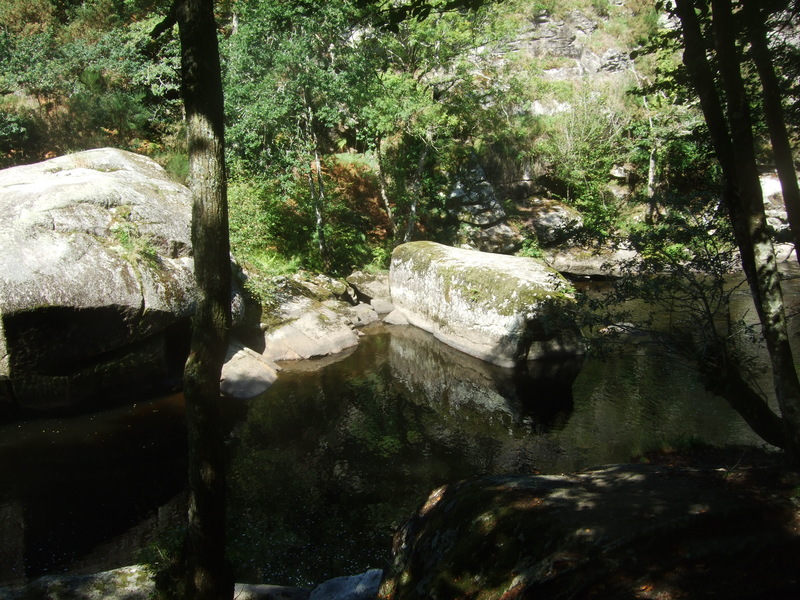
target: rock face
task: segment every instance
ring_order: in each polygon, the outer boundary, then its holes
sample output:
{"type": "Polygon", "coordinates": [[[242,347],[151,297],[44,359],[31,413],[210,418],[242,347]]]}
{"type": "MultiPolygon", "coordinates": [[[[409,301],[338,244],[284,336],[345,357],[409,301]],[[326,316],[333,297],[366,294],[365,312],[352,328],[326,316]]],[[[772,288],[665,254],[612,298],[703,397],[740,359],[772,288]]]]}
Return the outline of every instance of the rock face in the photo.
{"type": "Polygon", "coordinates": [[[569,240],[576,230],[580,229],[583,225],[583,219],[578,211],[562,202],[549,198],[540,198],[532,197],[526,202],[530,215],[530,221],[529,225],[535,232],[538,240],[542,246],[551,246],[569,240]]]}
{"type": "Polygon", "coordinates": [[[451,215],[458,221],[459,225],[456,242],[460,245],[485,252],[491,252],[511,254],[521,245],[523,238],[508,225],[504,208],[497,198],[493,188],[481,167],[473,164],[456,182],[448,198],[448,204],[451,215]]]}
{"type": "Polygon", "coordinates": [[[410,323],[432,333],[443,342],[466,353],[503,367],[513,367],[528,360],[578,354],[582,351],[578,333],[568,314],[572,302],[566,281],[559,274],[535,259],[492,254],[453,248],[430,242],[412,242],[399,246],[393,253],[390,270],[390,287],[394,306],[410,323]]]}
{"type": "Polygon", "coordinates": [[[187,188],[171,181],[164,170],[150,159],[120,150],[99,149],[0,171],[0,397],[0,409],[13,403],[27,409],[48,409],[72,406],[120,390],[131,391],[166,383],[181,367],[185,356],[189,318],[194,308],[194,282],[190,243],[191,200],[187,188]]]}
{"type": "Polygon", "coordinates": [[[745,598],[795,598],[799,585],[775,574],[795,573],[800,541],[797,530],[785,526],[797,512],[788,499],[768,499],[766,494],[738,485],[726,470],[669,467],[653,465],[616,465],[576,474],[544,476],[528,475],[499,476],[460,483],[435,490],[418,513],[395,535],[392,566],[385,575],[378,598],[387,600],[476,598],[483,600],[564,599],[607,598],[611,599],[704,597],[745,598]]]}

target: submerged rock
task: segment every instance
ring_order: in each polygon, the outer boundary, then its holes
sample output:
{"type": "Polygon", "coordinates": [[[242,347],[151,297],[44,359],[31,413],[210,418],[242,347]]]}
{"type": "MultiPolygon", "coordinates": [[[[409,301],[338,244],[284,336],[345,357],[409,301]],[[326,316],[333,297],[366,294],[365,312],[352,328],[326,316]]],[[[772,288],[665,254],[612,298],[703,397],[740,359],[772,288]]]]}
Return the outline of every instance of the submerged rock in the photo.
{"type": "Polygon", "coordinates": [[[582,354],[583,348],[577,327],[569,315],[573,300],[569,294],[569,286],[563,277],[536,259],[492,254],[453,248],[430,242],[414,242],[398,246],[393,253],[390,272],[390,284],[393,304],[409,323],[432,333],[441,341],[463,352],[500,366],[512,367],[530,360],[582,354]]]}
{"type": "Polygon", "coordinates": [[[147,390],[174,384],[180,376],[188,341],[188,323],[196,302],[190,242],[191,200],[188,188],[171,181],[166,172],[151,159],[116,149],[98,149],[0,171],[0,323],[0,406],[9,404],[37,410],[69,407],[121,391],[147,390]]]}

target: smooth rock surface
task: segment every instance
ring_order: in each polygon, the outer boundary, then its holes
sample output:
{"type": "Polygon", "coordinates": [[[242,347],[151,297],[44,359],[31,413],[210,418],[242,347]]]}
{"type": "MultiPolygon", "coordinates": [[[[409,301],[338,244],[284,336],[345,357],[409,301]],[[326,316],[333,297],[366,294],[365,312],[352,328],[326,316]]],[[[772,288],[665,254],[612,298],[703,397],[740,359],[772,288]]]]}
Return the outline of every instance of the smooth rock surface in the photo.
{"type": "Polygon", "coordinates": [[[373,569],[360,575],[338,577],[327,581],[312,590],[309,600],[375,600],[383,573],[382,569],[373,569]]]}
{"type": "Polygon", "coordinates": [[[97,149],[0,171],[0,322],[0,406],[4,401],[34,410],[72,406],[117,389],[145,388],[172,377],[171,373],[182,364],[188,322],[195,304],[193,265],[190,246],[191,200],[188,189],[172,181],[161,167],[146,157],[115,149],[97,149]]]}
{"type": "Polygon", "coordinates": [[[535,259],[492,254],[453,248],[430,242],[412,242],[397,247],[393,254],[390,271],[390,284],[393,304],[411,324],[430,332],[441,341],[461,351],[500,366],[513,367],[528,360],[580,354],[584,350],[575,324],[569,317],[569,310],[573,303],[567,282],[556,272],[535,259]]]}
{"type": "MultiPolygon", "coordinates": [[[[86,575],[45,576],[26,584],[12,586],[0,587],[0,600],[154,600],[156,591],[151,571],[147,565],[132,565],[108,571],[86,575]]],[[[233,596],[237,600],[308,600],[310,589],[263,584],[252,584],[236,583],[233,596]]]]}
{"type": "Polygon", "coordinates": [[[295,319],[265,333],[265,347],[262,355],[274,361],[304,359],[334,354],[358,344],[358,336],[337,312],[321,304],[315,305],[313,301],[302,302],[297,300],[294,306],[304,305],[304,310],[297,309],[295,319]]]}
{"type": "Polygon", "coordinates": [[[272,361],[257,352],[235,341],[230,344],[221,375],[220,390],[223,395],[231,398],[242,399],[252,398],[266,391],[277,378],[280,367],[272,361]]]}

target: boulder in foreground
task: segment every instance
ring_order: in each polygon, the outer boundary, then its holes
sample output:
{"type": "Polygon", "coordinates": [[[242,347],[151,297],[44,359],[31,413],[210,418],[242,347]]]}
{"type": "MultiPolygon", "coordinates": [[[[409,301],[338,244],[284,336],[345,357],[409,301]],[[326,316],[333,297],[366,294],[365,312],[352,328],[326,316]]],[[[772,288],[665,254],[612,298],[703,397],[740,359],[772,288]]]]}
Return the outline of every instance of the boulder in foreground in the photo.
{"type": "Polygon", "coordinates": [[[615,465],[567,475],[505,475],[463,482],[437,490],[395,537],[393,563],[383,579],[380,600],[454,600],[464,598],[480,600],[560,600],[658,598],[788,599],[800,597],[797,562],[800,558],[800,511],[793,500],[790,482],[766,488],[751,479],[764,479],[764,473],[739,466],[732,469],[675,467],[664,465],[615,465]]]}

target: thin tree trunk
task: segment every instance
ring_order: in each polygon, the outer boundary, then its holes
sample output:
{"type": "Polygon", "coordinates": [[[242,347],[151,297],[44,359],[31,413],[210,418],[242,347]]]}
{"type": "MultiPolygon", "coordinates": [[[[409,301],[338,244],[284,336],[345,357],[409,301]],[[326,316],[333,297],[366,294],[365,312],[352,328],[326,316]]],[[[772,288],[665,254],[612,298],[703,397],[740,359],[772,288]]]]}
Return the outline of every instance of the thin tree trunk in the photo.
{"type": "Polygon", "coordinates": [[[425,162],[427,160],[428,148],[425,146],[419,158],[412,187],[412,195],[407,224],[403,238],[404,243],[411,241],[417,218],[417,207],[422,194],[422,187],[421,183],[425,162]]]}
{"type": "Polygon", "coordinates": [[[390,229],[389,235],[394,239],[396,231],[396,225],[391,205],[388,196],[387,182],[383,166],[382,143],[382,138],[378,135],[376,146],[377,167],[379,180],[381,200],[385,210],[390,229]]]}
{"type": "Polygon", "coordinates": [[[315,213],[315,224],[317,236],[319,257],[326,272],[330,270],[330,258],[325,233],[325,188],[319,149],[318,140],[313,128],[313,113],[311,107],[306,106],[306,120],[305,124],[306,134],[312,145],[314,157],[308,173],[309,190],[315,213]]]}
{"type": "Polygon", "coordinates": [[[213,0],[176,0],[175,11],[179,27],[182,52],[182,92],[185,106],[189,156],[189,186],[193,197],[192,238],[198,301],[194,318],[190,354],[184,372],[184,389],[189,437],[189,517],[185,553],[185,598],[192,600],[229,600],[233,594],[233,580],[225,556],[225,507],[226,485],[224,444],[219,415],[219,389],[221,369],[227,349],[230,324],[230,295],[231,283],[224,147],[223,97],[213,0]]]}
{"type": "Polygon", "coordinates": [[[771,59],[766,33],[766,20],[762,7],[751,0],[747,0],[744,4],[747,26],[748,39],[751,46],[751,54],[760,77],[765,114],[770,136],[776,168],[780,180],[784,200],[795,246],[796,257],[800,262],[800,192],[790,143],[786,127],[779,83],[771,59]]]}

